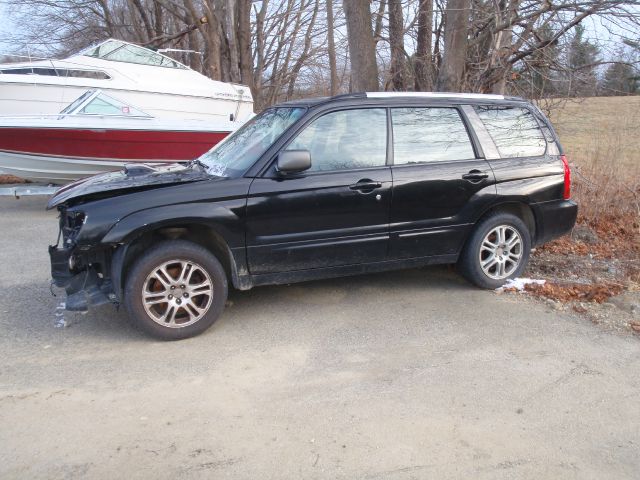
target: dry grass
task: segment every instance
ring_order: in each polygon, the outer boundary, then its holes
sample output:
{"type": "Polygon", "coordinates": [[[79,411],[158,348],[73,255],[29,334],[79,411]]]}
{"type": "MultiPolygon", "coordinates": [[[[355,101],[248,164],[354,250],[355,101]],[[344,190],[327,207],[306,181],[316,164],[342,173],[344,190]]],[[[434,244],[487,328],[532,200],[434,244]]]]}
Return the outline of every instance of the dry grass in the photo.
{"type": "Polygon", "coordinates": [[[595,240],[586,242],[579,235],[562,237],[539,248],[533,261],[540,273],[549,272],[551,276],[593,282],[586,290],[567,284],[551,286],[533,293],[563,300],[588,295],[592,292],[616,294],[606,281],[631,286],[640,281],[640,97],[601,97],[571,101],[552,107],[549,112],[572,167],[573,198],[579,203],[578,224],[592,232],[595,240]]]}
{"type": "Polygon", "coordinates": [[[609,164],[613,163],[626,167],[634,168],[637,175],[639,166],[640,138],[640,95],[631,97],[597,97],[570,100],[549,108],[550,118],[559,135],[564,148],[570,158],[579,163],[580,167],[586,167],[590,164],[609,164]]]}
{"type": "Polygon", "coordinates": [[[609,220],[629,215],[640,217],[640,96],[635,97],[602,97],[573,100],[550,109],[550,117],[558,133],[573,170],[574,197],[580,205],[581,219],[592,222],[605,218],[609,220]]]}

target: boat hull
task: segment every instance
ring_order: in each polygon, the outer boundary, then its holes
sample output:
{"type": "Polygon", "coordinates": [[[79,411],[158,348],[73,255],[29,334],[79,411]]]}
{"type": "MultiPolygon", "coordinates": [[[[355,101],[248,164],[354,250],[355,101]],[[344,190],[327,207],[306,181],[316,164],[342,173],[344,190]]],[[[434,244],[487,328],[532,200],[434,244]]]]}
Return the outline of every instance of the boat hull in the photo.
{"type": "MultiPolygon", "coordinates": [[[[65,184],[89,176],[110,171],[118,170],[132,160],[113,160],[82,158],[70,158],[14,152],[0,151],[0,172],[38,183],[65,184]]],[[[159,162],[166,162],[166,160],[155,160],[159,162]]]]}
{"type": "Polygon", "coordinates": [[[253,113],[253,106],[251,102],[232,99],[210,98],[204,96],[149,92],[114,88],[102,85],[96,80],[97,85],[81,84],[83,85],[31,83],[10,82],[5,79],[0,94],[0,112],[4,115],[41,115],[58,114],[62,109],[89,89],[99,87],[102,91],[136,107],[159,119],[217,121],[230,119],[230,114],[235,119],[245,119],[253,113]]]}
{"type": "Polygon", "coordinates": [[[31,181],[61,184],[95,174],[119,169],[127,163],[138,162],[152,163],[183,162],[196,158],[206,152],[228,135],[229,131],[191,131],[115,129],[5,127],[0,129],[0,171],[31,181]]]}
{"type": "Polygon", "coordinates": [[[214,132],[95,129],[37,128],[10,128],[0,128],[0,151],[7,152],[81,158],[93,158],[114,160],[145,161],[160,159],[164,161],[184,161],[193,159],[203,154],[229,134],[229,132],[214,132]]]}

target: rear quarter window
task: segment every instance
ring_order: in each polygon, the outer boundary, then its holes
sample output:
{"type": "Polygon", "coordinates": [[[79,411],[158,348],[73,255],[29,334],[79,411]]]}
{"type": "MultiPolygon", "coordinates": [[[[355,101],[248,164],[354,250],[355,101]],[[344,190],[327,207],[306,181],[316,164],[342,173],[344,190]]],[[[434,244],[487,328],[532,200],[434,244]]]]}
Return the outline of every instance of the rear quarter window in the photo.
{"type": "Polygon", "coordinates": [[[544,135],[535,117],[528,109],[520,107],[476,106],[476,112],[492,138],[502,158],[509,158],[539,156],[545,154],[547,145],[544,135]]]}

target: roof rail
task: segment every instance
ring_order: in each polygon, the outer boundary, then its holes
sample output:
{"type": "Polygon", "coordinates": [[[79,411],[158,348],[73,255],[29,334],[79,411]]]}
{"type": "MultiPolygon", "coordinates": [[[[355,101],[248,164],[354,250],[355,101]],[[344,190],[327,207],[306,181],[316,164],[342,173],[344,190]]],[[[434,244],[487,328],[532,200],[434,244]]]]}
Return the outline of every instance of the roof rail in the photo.
{"type": "Polygon", "coordinates": [[[367,94],[366,92],[356,92],[352,93],[348,93],[335,95],[331,97],[327,98],[331,100],[336,100],[354,98],[364,98],[368,95],[367,94]]]}
{"type": "Polygon", "coordinates": [[[446,92],[366,92],[366,97],[371,98],[382,98],[405,97],[417,97],[440,98],[455,98],[501,100],[505,99],[504,95],[490,94],[464,93],[446,92]]]}

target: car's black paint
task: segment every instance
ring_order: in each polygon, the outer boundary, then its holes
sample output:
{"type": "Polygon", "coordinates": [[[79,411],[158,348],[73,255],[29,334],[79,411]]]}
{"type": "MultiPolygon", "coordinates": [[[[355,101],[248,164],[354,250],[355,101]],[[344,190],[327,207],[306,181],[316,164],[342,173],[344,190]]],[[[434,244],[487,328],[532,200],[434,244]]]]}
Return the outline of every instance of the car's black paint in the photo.
{"type": "MultiPolygon", "coordinates": [[[[167,172],[123,172],[101,175],[67,187],[51,199],[48,208],[59,207],[63,223],[70,213],[82,212],[85,222],[74,234],[52,250],[53,275],[60,285],[78,284],[69,280],[90,271],[99,273],[101,297],[85,295],[87,305],[121,300],[122,288],[129,266],[145,248],[162,238],[187,238],[210,248],[219,258],[236,288],[246,289],[256,285],[280,283],[439,263],[455,262],[473,226],[491,210],[517,207],[530,216],[534,245],[566,233],[575,223],[577,208],[574,202],[563,200],[564,176],[560,155],[550,154],[533,158],[486,159],[477,136],[463,113],[477,159],[393,166],[392,149],[387,147],[388,166],[355,170],[278,174],[275,165],[278,153],[312,120],[326,112],[347,108],[409,106],[454,106],[479,103],[532,107],[518,99],[501,100],[400,98],[376,99],[351,95],[330,99],[291,103],[308,109],[303,116],[286,131],[244,175],[236,179],[208,176],[196,165],[167,172]],[[67,272],[60,272],[65,259],[75,260],[75,267],[67,272]]],[[[563,152],[555,137],[556,153],[563,152]]]]}
{"type": "Polygon", "coordinates": [[[247,203],[246,222],[247,255],[250,273],[257,274],[336,266],[357,263],[382,261],[387,259],[392,180],[390,166],[376,168],[311,174],[288,178],[256,178],[251,185],[247,203]],[[370,188],[359,189],[358,182],[362,184],[376,183],[381,186],[363,185],[370,188]]]}
{"type": "Polygon", "coordinates": [[[210,179],[209,175],[196,164],[184,165],[169,163],[170,164],[138,165],[125,166],[121,171],[109,172],[78,180],[59,189],[48,202],[47,209],[51,209],[66,202],[71,202],[81,198],[85,201],[92,198],[103,198],[107,195],[112,196],[124,191],[129,192],[167,185],[185,183],[210,179]]]}
{"type": "Polygon", "coordinates": [[[456,254],[460,249],[462,242],[473,220],[483,210],[490,206],[497,196],[493,172],[487,161],[483,159],[472,160],[396,166],[392,167],[393,177],[393,197],[390,222],[391,238],[390,258],[403,258],[423,256],[425,251],[432,255],[456,254]],[[484,172],[488,178],[477,180],[467,180],[462,177],[472,171],[484,172]]]}

